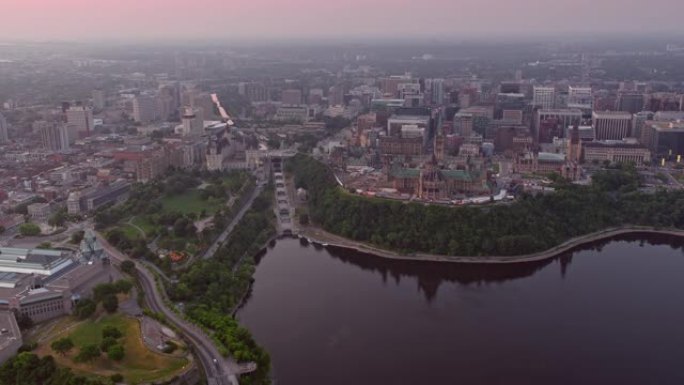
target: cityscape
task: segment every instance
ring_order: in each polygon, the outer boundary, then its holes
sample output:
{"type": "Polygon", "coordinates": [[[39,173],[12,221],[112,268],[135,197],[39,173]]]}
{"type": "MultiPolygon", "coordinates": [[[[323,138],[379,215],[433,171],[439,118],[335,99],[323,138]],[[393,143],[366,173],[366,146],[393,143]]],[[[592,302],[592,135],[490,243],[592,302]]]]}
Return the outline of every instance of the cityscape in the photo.
{"type": "MultiPolygon", "coordinates": [[[[679,361],[684,354],[681,299],[684,237],[684,31],[674,28],[674,18],[640,3],[645,16],[628,26],[617,20],[637,16],[626,8],[616,13],[598,4],[583,29],[557,26],[546,19],[527,29],[511,21],[519,10],[535,12],[540,4],[457,4],[385,4],[356,0],[330,9],[299,0],[303,13],[264,0],[253,6],[238,0],[233,12],[212,0],[202,0],[207,19],[179,34],[169,23],[191,20],[173,0],[156,17],[103,4],[100,30],[90,18],[82,26],[46,21],[43,30],[36,26],[38,4],[11,0],[0,40],[0,384],[210,384],[599,384],[680,384],[679,361]],[[440,10],[492,17],[490,31],[460,13],[451,27],[440,10]]],[[[68,0],[62,7],[44,9],[73,22],[85,13],[81,0],[68,0]]],[[[570,18],[586,11],[588,4],[576,4],[567,11],[570,18]]],[[[680,4],[657,0],[659,9],[684,10],[680,4]]],[[[137,11],[153,11],[142,1],[137,11]]],[[[551,19],[559,10],[542,11],[551,19]]]]}

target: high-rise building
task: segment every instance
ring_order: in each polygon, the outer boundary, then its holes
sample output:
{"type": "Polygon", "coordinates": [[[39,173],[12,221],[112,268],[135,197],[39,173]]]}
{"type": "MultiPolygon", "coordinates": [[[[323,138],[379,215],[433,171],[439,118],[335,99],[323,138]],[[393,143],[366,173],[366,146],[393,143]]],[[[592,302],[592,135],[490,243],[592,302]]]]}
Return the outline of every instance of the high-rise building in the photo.
{"type": "Polygon", "coordinates": [[[282,104],[287,105],[302,105],[302,94],[301,90],[297,89],[286,89],[288,90],[283,90],[281,96],[281,100],[282,104]]]}
{"type": "Polygon", "coordinates": [[[0,112],[0,143],[4,143],[8,142],[8,125],[6,120],[2,114],[0,112]]]}
{"type": "Polygon", "coordinates": [[[552,136],[567,137],[566,133],[569,128],[579,124],[581,122],[583,113],[578,109],[555,109],[547,110],[541,109],[536,112],[536,117],[534,126],[537,142],[541,141],[543,136],[547,140],[551,140],[552,136]],[[547,122],[546,128],[546,132],[551,134],[551,138],[546,135],[541,135],[541,126],[543,121],[547,122]],[[549,125],[551,121],[555,122],[554,127],[550,130],[549,125]]]}
{"type": "Polygon", "coordinates": [[[462,137],[468,138],[472,135],[473,131],[473,115],[469,113],[459,112],[454,115],[453,122],[453,126],[454,132],[462,137]]]}
{"type": "Polygon", "coordinates": [[[106,105],[106,96],[104,90],[98,89],[94,90],[93,89],[92,95],[93,105],[96,109],[100,110],[103,109],[106,105]]]}
{"type": "Polygon", "coordinates": [[[633,114],[642,111],[645,103],[643,94],[634,92],[622,92],[618,94],[617,105],[617,110],[620,111],[629,112],[633,114]]]}
{"type": "Polygon", "coordinates": [[[533,89],[533,99],[532,104],[534,107],[538,107],[542,109],[550,109],[554,108],[555,104],[555,88],[551,87],[535,86],[533,89]]]}
{"type": "Polygon", "coordinates": [[[133,117],[135,121],[141,123],[145,124],[154,121],[158,119],[158,99],[155,97],[144,95],[140,95],[135,97],[133,101],[133,117]]]}
{"type": "Polygon", "coordinates": [[[40,132],[43,146],[46,150],[55,152],[64,151],[69,149],[69,135],[68,128],[66,125],[54,123],[48,123],[40,126],[40,132]]]}
{"type": "Polygon", "coordinates": [[[190,107],[186,107],[182,116],[182,136],[201,136],[204,132],[204,125],[203,121],[202,112],[200,109],[190,107]]]}
{"type": "Polygon", "coordinates": [[[575,86],[569,86],[568,92],[567,107],[569,108],[585,110],[591,110],[593,107],[593,96],[591,87],[575,86]]]}
{"type": "Polygon", "coordinates": [[[595,112],[592,115],[592,126],[594,130],[596,140],[621,140],[631,136],[632,114],[627,112],[613,111],[595,112]]]}
{"type": "Polygon", "coordinates": [[[333,86],[329,88],[328,93],[328,104],[331,106],[336,106],[343,105],[344,103],[344,95],[343,88],[340,86],[333,86]]]}
{"type": "Polygon", "coordinates": [[[432,79],[432,103],[435,105],[442,105],[444,102],[444,79],[432,79]]]}
{"type": "Polygon", "coordinates": [[[72,143],[78,138],[82,136],[85,137],[90,136],[93,129],[93,113],[91,108],[77,105],[78,106],[71,106],[65,111],[67,123],[69,126],[69,142],[72,143]]]}

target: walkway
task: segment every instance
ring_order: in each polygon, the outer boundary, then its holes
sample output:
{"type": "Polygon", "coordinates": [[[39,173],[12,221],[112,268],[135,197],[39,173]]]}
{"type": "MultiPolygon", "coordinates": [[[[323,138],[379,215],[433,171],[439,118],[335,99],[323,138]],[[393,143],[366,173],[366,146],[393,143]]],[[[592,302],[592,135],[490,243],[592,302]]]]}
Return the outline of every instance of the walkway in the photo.
{"type": "Polygon", "coordinates": [[[657,230],[653,228],[645,227],[632,226],[607,229],[571,239],[553,248],[540,252],[516,256],[450,256],[419,253],[407,254],[401,254],[335,235],[315,227],[308,227],[301,230],[300,234],[314,241],[332,246],[351,249],[389,259],[459,263],[484,264],[505,264],[535,262],[553,258],[585,244],[611,238],[620,235],[634,233],[644,233],[663,234],[684,237],[684,230],[657,230]]]}
{"type": "Polygon", "coordinates": [[[248,200],[243,205],[226,228],[212,244],[209,248],[207,248],[201,256],[204,260],[212,257],[227,238],[232,231],[251,207],[252,204],[256,198],[261,192],[263,189],[263,185],[259,184],[252,192],[248,200]]]}

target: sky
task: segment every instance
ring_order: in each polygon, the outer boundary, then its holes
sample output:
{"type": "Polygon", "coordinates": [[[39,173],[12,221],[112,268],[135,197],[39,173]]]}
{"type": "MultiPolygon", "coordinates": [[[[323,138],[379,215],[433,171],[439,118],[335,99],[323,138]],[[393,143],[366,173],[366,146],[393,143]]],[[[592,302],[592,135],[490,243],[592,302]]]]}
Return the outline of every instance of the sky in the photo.
{"type": "Polygon", "coordinates": [[[684,40],[684,24],[680,21],[684,8],[684,0],[369,0],[0,0],[0,40],[50,40],[89,41],[106,40],[129,41],[210,39],[215,40],[241,40],[325,39],[406,38],[456,39],[465,40],[493,37],[560,37],[573,35],[590,36],[595,34],[668,35],[684,40]]]}

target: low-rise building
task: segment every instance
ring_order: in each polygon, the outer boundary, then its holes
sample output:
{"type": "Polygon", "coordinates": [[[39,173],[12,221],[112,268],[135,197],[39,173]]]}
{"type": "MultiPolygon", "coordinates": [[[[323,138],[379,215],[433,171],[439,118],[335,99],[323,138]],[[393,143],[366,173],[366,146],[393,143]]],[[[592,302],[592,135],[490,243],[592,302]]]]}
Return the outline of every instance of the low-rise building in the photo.
{"type": "Polygon", "coordinates": [[[52,209],[49,203],[35,203],[27,206],[28,215],[32,218],[31,219],[37,222],[47,222],[48,219],[52,212],[52,209]]]}
{"type": "Polygon", "coordinates": [[[608,161],[612,163],[621,163],[632,162],[638,165],[651,162],[651,151],[639,143],[635,140],[616,140],[614,141],[599,141],[587,142],[582,144],[583,156],[585,162],[601,162],[608,161]]]}

